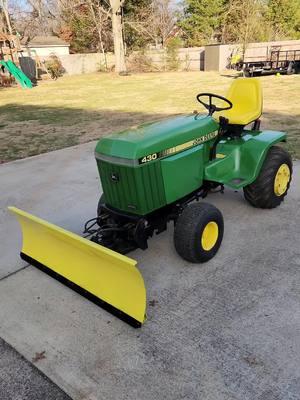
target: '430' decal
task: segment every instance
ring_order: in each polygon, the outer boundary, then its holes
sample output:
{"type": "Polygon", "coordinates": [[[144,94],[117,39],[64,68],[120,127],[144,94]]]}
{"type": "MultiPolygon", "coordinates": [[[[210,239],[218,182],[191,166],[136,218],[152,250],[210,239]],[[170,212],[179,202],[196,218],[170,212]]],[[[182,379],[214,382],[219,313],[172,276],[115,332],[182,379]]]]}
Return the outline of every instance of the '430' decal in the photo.
{"type": "Polygon", "coordinates": [[[149,155],[148,155],[144,157],[139,160],[139,163],[144,163],[155,160],[158,158],[158,153],[154,153],[149,155]]]}

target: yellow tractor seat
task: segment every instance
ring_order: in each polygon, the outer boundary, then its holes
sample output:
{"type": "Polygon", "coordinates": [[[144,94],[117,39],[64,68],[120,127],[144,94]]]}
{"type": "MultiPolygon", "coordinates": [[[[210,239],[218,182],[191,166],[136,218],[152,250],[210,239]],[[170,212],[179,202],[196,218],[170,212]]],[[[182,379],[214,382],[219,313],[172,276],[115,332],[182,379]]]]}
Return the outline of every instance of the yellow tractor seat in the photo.
{"type": "Polygon", "coordinates": [[[263,102],[262,97],[262,90],[260,80],[256,78],[238,78],[232,83],[226,96],[225,97],[232,102],[233,106],[231,109],[223,111],[215,112],[212,117],[218,122],[220,116],[224,117],[229,120],[229,125],[247,125],[260,117],[262,113],[262,106],[263,102]]]}

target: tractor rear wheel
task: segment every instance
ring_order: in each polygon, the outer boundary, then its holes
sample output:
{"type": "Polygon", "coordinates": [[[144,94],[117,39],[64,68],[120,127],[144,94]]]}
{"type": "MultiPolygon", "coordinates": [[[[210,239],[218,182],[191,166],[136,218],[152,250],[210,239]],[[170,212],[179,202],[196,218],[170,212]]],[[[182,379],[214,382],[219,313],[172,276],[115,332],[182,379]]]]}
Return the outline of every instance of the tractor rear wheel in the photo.
{"type": "Polygon", "coordinates": [[[210,260],[217,252],[221,244],[223,236],[224,226],[223,218],[221,212],[214,206],[210,204],[200,202],[202,203],[194,203],[184,209],[176,222],[174,234],[174,243],[177,253],[184,259],[193,263],[201,263],[210,260]]]}
{"type": "Polygon", "coordinates": [[[265,209],[269,209],[277,207],[284,199],[287,194],[290,184],[292,176],[292,163],[291,156],[283,148],[276,146],[272,146],[268,152],[259,175],[255,181],[243,189],[245,198],[252,206],[265,209]]]}

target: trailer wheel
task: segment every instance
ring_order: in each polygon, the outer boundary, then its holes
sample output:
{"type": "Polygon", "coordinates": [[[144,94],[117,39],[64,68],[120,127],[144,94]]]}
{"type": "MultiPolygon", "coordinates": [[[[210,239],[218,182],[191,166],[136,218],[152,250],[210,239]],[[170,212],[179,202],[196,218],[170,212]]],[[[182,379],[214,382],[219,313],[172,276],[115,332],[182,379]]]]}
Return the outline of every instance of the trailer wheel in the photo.
{"type": "Polygon", "coordinates": [[[184,209],[176,222],[174,234],[174,243],[177,253],[184,259],[193,263],[200,263],[208,261],[217,253],[222,241],[224,229],[224,224],[221,212],[213,205],[206,203],[194,203],[184,209]]]}
{"type": "Polygon", "coordinates": [[[292,176],[292,161],[290,155],[283,148],[276,146],[272,146],[268,152],[259,175],[255,181],[243,189],[245,198],[249,203],[255,207],[266,209],[276,208],[284,199],[287,194],[290,184],[292,176]]]}
{"type": "Polygon", "coordinates": [[[294,62],[290,62],[287,69],[287,75],[291,75],[295,73],[295,67],[294,62]]]}
{"type": "Polygon", "coordinates": [[[97,216],[99,217],[101,213],[101,206],[105,204],[105,199],[104,192],[100,197],[97,208],[97,216]]]}

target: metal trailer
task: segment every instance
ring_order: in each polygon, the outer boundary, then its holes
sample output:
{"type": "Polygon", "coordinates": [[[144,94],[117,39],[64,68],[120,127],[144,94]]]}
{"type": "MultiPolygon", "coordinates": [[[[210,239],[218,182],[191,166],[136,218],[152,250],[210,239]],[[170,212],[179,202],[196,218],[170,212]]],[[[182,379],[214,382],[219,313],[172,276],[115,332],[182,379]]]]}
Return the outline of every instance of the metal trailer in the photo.
{"type": "Polygon", "coordinates": [[[290,75],[296,73],[300,73],[300,50],[272,50],[270,53],[270,57],[266,60],[240,62],[237,69],[243,71],[244,77],[251,77],[263,75],[275,74],[277,73],[290,75]]]}

